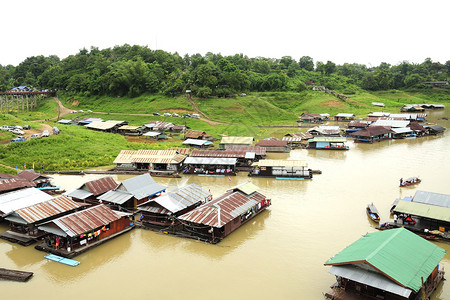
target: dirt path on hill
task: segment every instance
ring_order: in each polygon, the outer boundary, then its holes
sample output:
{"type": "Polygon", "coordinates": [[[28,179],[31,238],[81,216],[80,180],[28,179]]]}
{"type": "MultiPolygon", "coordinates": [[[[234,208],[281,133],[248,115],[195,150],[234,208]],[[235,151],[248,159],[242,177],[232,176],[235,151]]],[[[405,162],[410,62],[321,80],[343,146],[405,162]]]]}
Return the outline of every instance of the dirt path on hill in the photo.
{"type": "MultiPolygon", "coordinates": [[[[66,108],[61,102],[58,98],[54,98],[55,100],[58,104],[59,110],[59,118],[71,113],[73,109],[66,108]]],[[[100,114],[121,115],[143,116],[153,116],[153,114],[130,113],[124,113],[106,112],[94,111],[91,113],[100,114]]],[[[232,124],[230,123],[225,123],[213,121],[208,119],[205,114],[200,111],[194,107],[194,108],[197,112],[201,113],[201,115],[205,117],[201,118],[199,119],[213,126],[217,125],[232,124]]],[[[51,119],[55,121],[58,117],[55,117],[51,119]]]]}

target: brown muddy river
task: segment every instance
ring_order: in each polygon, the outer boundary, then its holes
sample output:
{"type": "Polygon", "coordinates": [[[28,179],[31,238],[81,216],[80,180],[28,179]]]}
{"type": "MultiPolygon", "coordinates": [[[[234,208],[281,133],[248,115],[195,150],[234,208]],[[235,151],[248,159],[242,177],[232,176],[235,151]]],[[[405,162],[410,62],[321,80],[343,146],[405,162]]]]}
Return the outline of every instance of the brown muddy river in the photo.
{"type": "MultiPolygon", "coordinates": [[[[168,191],[192,183],[197,183],[218,197],[229,188],[249,180],[261,188],[261,192],[272,199],[273,206],[216,245],[212,245],[138,229],[110,241],[75,258],[82,263],[78,267],[72,267],[46,260],[43,253],[30,246],[26,247],[0,240],[0,267],[34,272],[32,279],[25,283],[0,281],[0,299],[163,299],[323,299],[323,295],[336,280],[322,263],[366,233],[376,231],[365,213],[366,204],[373,202],[380,212],[382,222],[389,219],[389,207],[396,198],[413,195],[417,189],[450,195],[450,121],[438,120],[439,124],[449,129],[443,136],[406,140],[392,140],[370,145],[349,143],[350,151],[330,151],[296,150],[288,154],[271,154],[269,158],[306,159],[310,168],[322,170],[323,174],[306,181],[248,178],[245,172],[232,178],[185,176],[179,179],[155,178],[157,182],[168,187],[168,191]],[[418,175],[423,180],[419,185],[400,189],[398,184],[399,179],[418,175]]],[[[78,176],[55,176],[54,183],[68,190],[86,181],[101,177],[96,175],[78,176]]],[[[450,282],[445,280],[434,294],[433,299],[450,299],[450,282]]],[[[450,243],[437,243],[448,251],[440,266],[450,270],[450,243]]],[[[433,121],[444,116],[450,117],[450,108],[445,111],[428,113],[428,119],[433,121]]],[[[7,230],[7,223],[0,225],[0,232],[7,230]]],[[[114,177],[118,182],[126,177],[114,177]]]]}

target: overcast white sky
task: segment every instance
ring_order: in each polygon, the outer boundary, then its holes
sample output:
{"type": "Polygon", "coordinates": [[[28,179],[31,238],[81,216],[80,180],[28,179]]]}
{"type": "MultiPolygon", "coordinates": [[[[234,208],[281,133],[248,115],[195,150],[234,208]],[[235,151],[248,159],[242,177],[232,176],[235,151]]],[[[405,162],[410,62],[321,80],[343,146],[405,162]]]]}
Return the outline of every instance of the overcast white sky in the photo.
{"type": "Polygon", "coordinates": [[[397,64],[404,60],[414,63],[424,62],[425,57],[443,63],[450,59],[449,20],[450,0],[417,1],[413,0],[308,0],[249,1],[241,0],[215,1],[211,0],[167,0],[163,1],[137,0],[118,1],[112,0],[64,0],[7,0],[0,3],[2,40],[0,51],[0,65],[17,65],[28,57],[42,55],[56,55],[61,59],[77,53],[82,48],[90,49],[92,45],[101,49],[126,44],[147,46],[152,49],[159,49],[180,55],[211,52],[226,55],[241,53],[250,57],[280,58],[284,56],[290,56],[297,60],[303,56],[311,56],[315,62],[330,60],[338,64],[349,63],[360,63],[375,67],[382,62],[397,64]]]}

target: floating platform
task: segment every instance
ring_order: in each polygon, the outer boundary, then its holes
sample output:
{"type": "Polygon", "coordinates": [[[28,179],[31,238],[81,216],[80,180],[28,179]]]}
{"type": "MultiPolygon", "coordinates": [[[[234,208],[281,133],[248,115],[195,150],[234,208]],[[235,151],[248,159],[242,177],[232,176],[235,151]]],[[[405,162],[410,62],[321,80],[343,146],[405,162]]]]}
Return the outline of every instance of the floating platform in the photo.
{"type": "Polygon", "coordinates": [[[16,270],[12,270],[8,269],[0,268],[0,278],[3,279],[18,281],[24,282],[31,278],[32,275],[33,277],[33,272],[20,271],[16,270]]]}
{"type": "Polygon", "coordinates": [[[33,238],[25,234],[17,233],[9,230],[0,234],[0,238],[15,243],[19,244],[23,246],[28,246],[36,242],[35,238],[33,238]]]}
{"type": "Polygon", "coordinates": [[[50,260],[64,264],[71,266],[77,266],[81,263],[78,261],[74,260],[58,256],[53,254],[48,254],[50,255],[46,255],[45,258],[50,260]]]}

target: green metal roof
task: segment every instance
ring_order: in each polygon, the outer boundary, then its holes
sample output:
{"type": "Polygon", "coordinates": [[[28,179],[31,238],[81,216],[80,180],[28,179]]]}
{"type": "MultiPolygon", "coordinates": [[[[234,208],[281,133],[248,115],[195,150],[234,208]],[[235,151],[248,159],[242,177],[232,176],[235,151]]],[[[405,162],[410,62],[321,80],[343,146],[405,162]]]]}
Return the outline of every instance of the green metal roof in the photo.
{"type": "Polygon", "coordinates": [[[399,202],[393,211],[401,213],[409,214],[421,217],[448,222],[450,222],[450,208],[420,203],[415,202],[399,201],[399,202]]]}
{"type": "Polygon", "coordinates": [[[319,137],[315,137],[311,139],[308,140],[308,142],[345,142],[348,140],[344,137],[329,137],[321,136],[319,137]]]}
{"type": "Polygon", "coordinates": [[[368,233],[325,262],[325,265],[341,265],[362,263],[367,264],[378,270],[384,275],[400,285],[411,289],[417,292],[421,286],[421,276],[426,280],[431,273],[445,255],[445,250],[422,238],[404,228],[399,228],[371,233],[368,233]]]}

